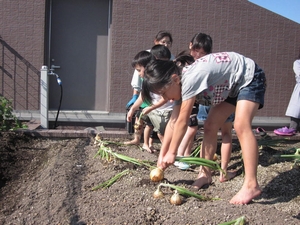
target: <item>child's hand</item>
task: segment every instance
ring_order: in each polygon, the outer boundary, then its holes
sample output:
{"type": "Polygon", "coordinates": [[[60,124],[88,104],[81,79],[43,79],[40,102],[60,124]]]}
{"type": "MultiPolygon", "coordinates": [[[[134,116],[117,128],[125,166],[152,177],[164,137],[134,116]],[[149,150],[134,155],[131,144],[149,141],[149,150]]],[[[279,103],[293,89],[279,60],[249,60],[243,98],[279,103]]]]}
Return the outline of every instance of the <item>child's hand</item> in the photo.
{"type": "Polygon", "coordinates": [[[144,114],[145,115],[152,111],[152,110],[151,106],[148,106],[146,107],[142,110],[143,115],[144,114]]]}
{"type": "Polygon", "coordinates": [[[157,167],[162,169],[163,170],[164,170],[169,166],[173,164],[174,164],[176,156],[176,154],[172,154],[169,150],[165,156],[161,156],[161,153],[159,156],[157,164],[157,167]]]}
{"type": "Polygon", "coordinates": [[[134,110],[133,112],[132,108],[128,111],[127,116],[127,121],[130,122],[131,122],[132,118],[134,114],[134,110]]]}

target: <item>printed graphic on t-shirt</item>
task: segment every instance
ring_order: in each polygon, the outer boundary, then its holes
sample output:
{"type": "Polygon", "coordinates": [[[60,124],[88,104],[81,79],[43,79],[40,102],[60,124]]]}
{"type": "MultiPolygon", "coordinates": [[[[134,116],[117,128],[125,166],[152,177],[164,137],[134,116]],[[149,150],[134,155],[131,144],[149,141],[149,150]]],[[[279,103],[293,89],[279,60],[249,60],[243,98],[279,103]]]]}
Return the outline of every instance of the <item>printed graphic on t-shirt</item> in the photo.
{"type": "Polygon", "coordinates": [[[229,53],[223,52],[219,53],[215,53],[211,54],[215,57],[215,61],[218,63],[226,62],[230,62],[231,60],[228,54],[229,53]]]}
{"type": "Polygon", "coordinates": [[[228,89],[228,80],[227,82],[226,80],[224,85],[216,85],[215,87],[211,86],[210,85],[209,89],[204,90],[204,91],[196,96],[196,103],[207,106],[214,105],[218,104],[223,101],[228,97],[229,90],[228,89]]]}

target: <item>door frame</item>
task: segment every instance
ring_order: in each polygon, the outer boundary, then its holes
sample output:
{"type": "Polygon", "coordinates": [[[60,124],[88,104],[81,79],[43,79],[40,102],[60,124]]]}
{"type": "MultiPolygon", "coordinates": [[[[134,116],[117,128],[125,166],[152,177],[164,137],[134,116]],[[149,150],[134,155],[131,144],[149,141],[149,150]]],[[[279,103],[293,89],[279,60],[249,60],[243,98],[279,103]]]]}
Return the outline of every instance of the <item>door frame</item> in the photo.
{"type": "MultiPolygon", "coordinates": [[[[108,15],[107,22],[108,20],[107,29],[108,27],[107,34],[107,49],[106,54],[107,58],[106,63],[106,67],[107,87],[106,92],[107,100],[105,106],[105,110],[98,111],[96,110],[68,110],[67,113],[68,114],[70,113],[75,115],[85,115],[85,117],[91,117],[92,122],[93,121],[95,116],[92,116],[96,114],[100,115],[103,114],[107,115],[109,113],[110,109],[110,89],[111,79],[110,81],[111,75],[110,77],[111,69],[111,34],[112,12],[112,0],[108,0],[108,15]],[[87,112],[91,112],[91,114],[92,115],[86,115],[90,113],[87,112]]],[[[44,65],[47,65],[48,69],[50,69],[51,61],[51,41],[52,17],[52,8],[53,0],[46,0],[45,19],[44,48],[44,65]]]]}

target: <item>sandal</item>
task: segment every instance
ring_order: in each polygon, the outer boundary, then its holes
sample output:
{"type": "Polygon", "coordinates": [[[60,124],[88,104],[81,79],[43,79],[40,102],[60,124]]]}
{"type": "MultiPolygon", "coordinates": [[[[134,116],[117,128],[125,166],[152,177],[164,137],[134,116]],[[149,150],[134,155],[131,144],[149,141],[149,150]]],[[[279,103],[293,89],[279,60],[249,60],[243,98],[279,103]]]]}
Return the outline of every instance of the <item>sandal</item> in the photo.
{"type": "Polygon", "coordinates": [[[280,128],[276,129],[275,128],[274,133],[281,136],[291,136],[295,134],[296,132],[296,130],[292,128],[284,127],[280,128]]]}
{"type": "Polygon", "coordinates": [[[256,130],[256,134],[258,134],[263,137],[266,135],[267,135],[265,130],[263,128],[259,127],[257,127],[256,130]]]}
{"type": "Polygon", "coordinates": [[[255,131],[255,133],[259,135],[263,138],[267,139],[271,139],[271,138],[263,128],[259,127],[257,127],[255,131]]]}

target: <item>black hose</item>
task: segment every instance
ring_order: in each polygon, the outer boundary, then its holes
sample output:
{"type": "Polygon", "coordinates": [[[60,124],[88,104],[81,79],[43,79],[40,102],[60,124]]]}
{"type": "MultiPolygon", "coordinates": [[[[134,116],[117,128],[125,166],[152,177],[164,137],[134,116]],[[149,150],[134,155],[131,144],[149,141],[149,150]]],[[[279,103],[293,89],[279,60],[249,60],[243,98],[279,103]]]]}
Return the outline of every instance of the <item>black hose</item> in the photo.
{"type": "Polygon", "coordinates": [[[60,100],[57,113],[54,125],[54,129],[56,129],[57,125],[57,122],[61,106],[63,94],[63,89],[60,78],[57,76],[57,81],[60,87],[61,91],[60,100]]]}

